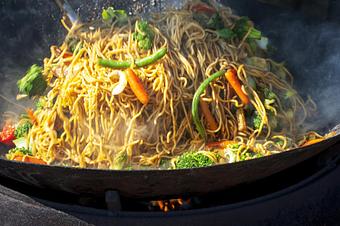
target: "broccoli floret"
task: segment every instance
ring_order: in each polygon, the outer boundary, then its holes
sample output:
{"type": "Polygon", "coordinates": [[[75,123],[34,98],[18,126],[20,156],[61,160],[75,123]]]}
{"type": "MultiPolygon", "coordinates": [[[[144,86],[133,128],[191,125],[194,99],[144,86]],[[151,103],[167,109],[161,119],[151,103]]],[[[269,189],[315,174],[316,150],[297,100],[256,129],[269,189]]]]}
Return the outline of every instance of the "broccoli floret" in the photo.
{"type": "Polygon", "coordinates": [[[262,119],[261,114],[260,116],[256,110],[253,116],[253,125],[255,129],[259,129],[262,123],[262,119]]]}
{"type": "Polygon", "coordinates": [[[32,128],[32,124],[31,122],[27,120],[20,124],[18,126],[15,130],[14,134],[16,138],[20,138],[26,136],[31,128],[32,128]]]}
{"type": "Polygon", "coordinates": [[[117,21],[117,25],[120,26],[121,26],[127,23],[128,19],[128,16],[125,10],[116,10],[112,7],[108,7],[107,9],[103,9],[102,14],[102,18],[104,22],[113,23],[111,22],[117,21]]]}
{"type": "Polygon", "coordinates": [[[201,153],[189,152],[187,152],[178,157],[178,159],[176,163],[176,168],[178,169],[193,168],[210,166],[214,164],[214,161],[209,158],[201,153]]]}
{"type": "Polygon", "coordinates": [[[228,28],[225,28],[217,30],[217,33],[220,38],[226,40],[230,40],[234,38],[235,37],[235,33],[230,29],[228,28]]]}
{"type": "Polygon", "coordinates": [[[266,99],[273,100],[277,98],[277,95],[272,91],[268,88],[266,88],[268,87],[264,88],[264,95],[266,99]]]}
{"type": "Polygon", "coordinates": [[[136,31],[133,35],[134,41],[135,39],[138,43],[138,47],[143,50],[148,50],[152,48],[152,45],[154,37],[154,33],[152,29],[149,25],[147,21],[141,20],[143,21],[137,21],[136,24],[137,22],[138,31],[136,31]]]}
{"type": "Polygon", "coordinates": [[[28,95],[29,97],[38,96],[42,95],[46,89],[47,87],[47,83],[44,78],[42,74],[42,69],[40,66],[36,65],[32,65],[31,67],[23,78],[17,82],[18,90],[19,88],[19,93],[28,95]]]}
{"type": "Polygon", "coordinates": [[[251,21],[246,17],[241,17],[240,19],[236,21],[235,26],[233,30],[241,40],[249,31],[250,29],[250,32],[247,38],[250,39],[255,39],[260,40],[262,36],[261,31],[258,30],[254,28],[251,21]]]}

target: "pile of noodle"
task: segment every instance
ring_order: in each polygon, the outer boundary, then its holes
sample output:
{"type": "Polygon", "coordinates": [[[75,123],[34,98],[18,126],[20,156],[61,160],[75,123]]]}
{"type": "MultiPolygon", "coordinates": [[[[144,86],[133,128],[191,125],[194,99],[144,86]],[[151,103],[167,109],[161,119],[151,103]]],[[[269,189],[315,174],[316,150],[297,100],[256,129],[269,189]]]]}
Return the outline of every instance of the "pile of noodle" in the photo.
{"type": "MultiPolygon", "coordinates": [[[[187,151],[200,150],[216,162],[231,162],[240,160],[240,156],[246,152],[258,153],[262,156],[284,151],[296,147],[303,135],[298,128],[308,116],[310,109],[306,109],[311,102],[305,103],[296,92],[288,100],[278,95],[276,99],[275,118],[284,126],[278,130],[272,130],[269,121],[269,113],[272,103],[265,103],[259,90],[268,87],[283,96],[288,91],[292,92],[293,78],[284,66],[269,60],[265,62],[281,74],[269,69],[245,65],[245,60],[254,55],[245,39],[227,42],[219,38],[215,31],[205,29],[194,20],[191,10],[166,11],[153,15],[149,21],[155,33],[152,49],[148,51],[140,50],[132,35],[136,29],[135,22],[138,18],[130,18],[128,23],[121,27],[114,24],[110,27],[96,24],[89,24],[76,25],[69,29],[69,33],[64,43],[59,48],[51,47],[51,56],[44,60],[44,74],[48,81],[49,90],[45,98],[47,103],[45,107],[35,112],[37,121],[29,132],[28,139],[33,154],[50,164],[55,164],[79,167],[116,169],[129,168],[139,168],[140,166],[159,167],[161,160],[170,160],[187,151]],[[218,123],[218,129],[214,131],[207,130],[208,141],[233,140],[239,143],[234,158],[226,155],[217,160],[212,150],[204,150],[205,142],[196,130],[191,113],[192,100],[195,92],[203,80],[217,71],[230,68],[236,69],[240,80],[251,101],[250,108],[257,111],[262,117],[261,129],[255,130],[249,126],[246,132],[238,130],[238,124],[234,110],[240,108],[246,110],[224,76],[212,82],[201,97],[208,105],[218,123]],[[164,58],[149,66],[133,69],[141,80],[150,97],[148,105],[141,104],[128,85],[120,95],[112,95],[112,91],[117,85],[120,78],[116,70],[98,65],[98,59],[102,58],[124,61],[142,58],[150,55],[162,47],[166,47],[169,51],[164,58]],[[78,43],[73,55],[66,58],[62,55],[68,51],[67,41],[71,39],[77,39],[78,43]],[[257,85],[256,89],[249,84],[255,81],[257,85]]],[[[231,8],[221,8],[221,15],[226,26],[230,27],[238,17],[232,14],[231,8]]],[[[205,120],[203,115],[201,119],[204,125],[205,120]]]]}

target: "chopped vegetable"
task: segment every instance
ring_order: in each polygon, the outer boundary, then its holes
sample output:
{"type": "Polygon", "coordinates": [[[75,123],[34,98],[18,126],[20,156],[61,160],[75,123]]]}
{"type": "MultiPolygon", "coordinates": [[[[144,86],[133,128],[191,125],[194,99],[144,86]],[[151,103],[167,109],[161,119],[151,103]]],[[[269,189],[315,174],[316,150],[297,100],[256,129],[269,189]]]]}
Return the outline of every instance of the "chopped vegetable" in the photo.
{"type": "Polygon", "coordinates": [[[128,82],[127,81],[126,74],[124,72],[120,71],[117,72],[119,76],[119,80],[118,84],[114,87],[111,93],[113,94],[111,95],[118,95],[123,92],[126,87],[128,82]]]}
{"type": "Polygon", "coordinates": [[[269,65],[266,60],[266,59],[259,57],[254,56],[252,57],[247,58],[246,57],[245,62],[247,65],[259,68],[261,70],[265,71],[269,71],[269,65]]]}
{"type": "Polygon", "coordinates": [[[211,17],[207,23],[207,28],[217,30],[222,29],[224,28],[224,24],[222,19],[220,15],[217,13],[215,13],[215,14],[211,16],[211,17]]]}
{"type": "Polygon", "coordinates": [[[193,120],[195,124],[197,130],[202,138],[206,140],[206,134],[205,129],[200,119],[198,111],[200,102],[200,97],[210,83],[214,80],[220,77],[225,74],[226,70],[222,70],[215,73],[208,78],[203,81],[196,91],[193,98],[192,103],[192,114],[193,120]]]}
{"type": "Polygon", "coordinates": [[[304,143],[301,147],[305,147],[308,146],[321,142],[325,140],[324,138],[320,138],[316,139],[310,140],[304,143]]]}
{"type": "Polygon", "coordinates": [[[41,110],[42,109],[47,105],[47,101],[46,98],[40,97],[42,98],[38,98],[40,99],[35,103],[35,105],[37,109],[37,110],[41,110]]]}
{"type": "Polygon", "coordinates": [[[17,86],[18,84],[19,93],[24,94],[30,97],[36,96],[40,96],[43,94],[47,87],[47,83],[44,78],[42,74],[42,69],[41,67],[36,65],[32,65],[30,69],[28,70],[26,74],[22,79],[18,81],[17,86]]]}
{"type": "Polygon", "coordinates": [[[245,133],[247,132],[247,125],[245,117],[244,110],[240,108],[236,110],[236,116],[238,124],[238,131],[245,133]]]}
{"type": "Polygon", "coordinates": [[[35,157],[25,155],[23,156],[18,156],[14,157],[14,159],[12,160],[17,161],[29,163],[44,165],[46,165],[48,164],[44,161],[35,157]]]}
{"type": "Polygon", "coordinates": [[[266,87],[265,89],[264,87],[264,95],[266,99],[270,100],[274,100],[278,97],[277,96],[273,91],[266,87]]]}
{"type": "Polygon", "coordinates": [[[28,108],[27,110],[26,108],[26,112],[28,117],[31,121],[33,124],[37,124],[37,121],[38,123],[36,116],[35,118],[34,111],[33,110],[28,108]]]}
{"type": "Polygon", "coordinates": [[[235,34],[231,29],[227,28],[225,28],[217,30],[217,33],[220,38],[228,41],[229,40],[233,39],[236,35],[235,34]]]}
{"type": "MultiPolygon", "coordinates": [[[[13,148],[9,150],[7,155],[15,154],[16,156],[21,154],[22,155],[32,155],[32,151],[24,147],[16,147],[14,148],[13,148]]],[[[14,159],[12,158],[7,158],[10,159],[14,159]]]]}
{"type": "Polygon", "coordinates": [[[193,168],[210,166],[214,164],[214,161],[212,160],[208,157],[201,153],[191,152],[187,152],[178,157],[178,158],[176,162],[176,168],[179,169],[193,168]]]}
{"type": "Polygon", "coordinates": [[[102,13],[102,17],[103,21],[108,23],[112,23],[115,21],[117,21],[117,25],[120,26],[121,26],[127,23],[128,19],[128,16],[125,10],[116,10],[112,7],[108,7],[107,9],[103,9],[102,13]]]}
{"type": "Polygon", "coordinates": [[[129,84],[131,89],[141,103],[145,105],[148,104],[149,100],[149,97],[143,85],[140,80],[132,69],[131,70],[130,68],[125,71],[127,72],[126,75],[127,81],[129,84]]]}
{"type": "Polygon", "coordinates": [[[206,146],[206,148],[210,149],[215,148],[219,149],[223,149],[228,147],[228,145],[237,144],[237,142],[236,141],[228,140],[223,140],[221,141],[208,143],[206,146]]]}
{"type": "Polygon", "coordinates": [[[284,97],[285,99],[289,99],[295,96],[296,95],[297,95],[296,91],[294,90],[289,90],[285,93],[284,97]]]}
{"type": "Polygon", "coordinates": [[[237,72],[233,69],[228,69],[228,70],[225,75],[229,83],[239,97],[241,99],[242,103],[246,105],[250,103],[250,101],[248,97],[244,92],[242,89],[242,87],[240,81],[237,76],[237,72]]]}
{"type": "Polygon", "coordinates": [[[259,48],[261,48],[263,50],[267,51],[269,43],[269,39],[266,37],[261,37],[261,38],[260,40],[256,40],[256,42],[259,48]]]}
{"type": "Polygon", "coordinates": [[[208,127],[209,129],[214,131],[218,129],[218,125],[216,121],[209,108],[209,106],[206,102],[201,100],[200,103],[201,110],[204,116],[206,121],[207,121],[208,127]]]}
{"type": "MultiPolygon", "coordinates": [[[[135,60],[134,64],[138,67],[142,67],[150,65],[154,63],[159,60],[165,56],[167,52],[167,48],[161,48],[153,54],[144,58],[135,60]]],[[[98,64],[104,67],[109,67],[115,69],[125,69],[131,67],[132,63],[133,62],[125,61],[119,61],[104,59],[99,59],[98,62],[98,64]]]]}
{"type": "Polygon", "coordinates": [[[141,20],[143,21],[137,21],[136,24],[137,29],[135,33],[133,35],[134,40],[137,40],[138,42],[138,47],[143,50],[150,50],[152,46],[154,37],[154,32],[150,26],[149,25],[147,21],[141,20]]]}
{"type": "Polygon", "coordinates": [[[249,31],[249,35],[246,37],[249,39],[255,39],[260,40],[262,36],[261,32],[259,30],[255,29],[251,21],[246,17],[241,17],[240,19],[236,21],[235,26],[233,30],[241,40],[249,31]]]}
{"type": "Polygon", "coordinates": [[[14,145],[15,143],[16,148],[23,148],[28,149],[28,146],[27,141],[25,137],[22,137],[18,138],[14,140],[13,141],[14,145]]]}
{"type": "Polygon", "coordinates": [[[262,118],[260,114],[259,115],[257,111],[256,110],[253,116],[253,125],[255,129],[259,129],[261,126],[262,122],[262,118]]]}
{"type": "Polygon", "coordinates": [[[15,138],[14,131],[15,133],[15,127],[9,124],[5,124],[5,126],[3,128],[2,132],[0,132],[0,142],[8,146],[12,146],[14,145],[13,141],[15,138]]]}
{"type": "Polygon", "coordinates": [[[17,128],[16,128],[14,133],[15,137],[15,138],[19,138],[23,137],[27,135],[32,126],[32,124],[29,120],[25,121],[17,126],[17,128]]]}

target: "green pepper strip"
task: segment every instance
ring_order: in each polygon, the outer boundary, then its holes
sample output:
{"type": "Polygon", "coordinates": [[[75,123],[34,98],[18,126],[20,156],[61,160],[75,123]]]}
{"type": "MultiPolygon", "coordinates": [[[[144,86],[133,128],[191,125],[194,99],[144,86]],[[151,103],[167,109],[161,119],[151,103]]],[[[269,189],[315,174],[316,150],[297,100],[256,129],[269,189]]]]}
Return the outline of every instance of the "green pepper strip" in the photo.
{"type": "MultiPolygon", "coordinates": [[[[147,66],[154,63],[159,60],[165,56],[167,52],[167,48],[161,48],[153,54],[147,57],[140,59],[135,60],[135,65],[138,67],[142,67],[147,66]]],[[[119,61],[104,59],[99,59],[98,64],[99,62],[99,65],[116,69],[125,69],[131,67],[132,63],[128,61],[119,61]]]]}
{"type": "Polygon", "coordinates": [[[201,94],[205,91],[209,84],[214,80],[220,77],[226,73],[226,70],[222,70],[215,73],[208,78],[204,80],[198,88],[194,95],[192,102],[192,112],[193,120],[196,126],[196,128],[202,138],[206,141],[207,137],[205,129],[200,119],[199,114],[199,106],[200,98],[201,94]]]}

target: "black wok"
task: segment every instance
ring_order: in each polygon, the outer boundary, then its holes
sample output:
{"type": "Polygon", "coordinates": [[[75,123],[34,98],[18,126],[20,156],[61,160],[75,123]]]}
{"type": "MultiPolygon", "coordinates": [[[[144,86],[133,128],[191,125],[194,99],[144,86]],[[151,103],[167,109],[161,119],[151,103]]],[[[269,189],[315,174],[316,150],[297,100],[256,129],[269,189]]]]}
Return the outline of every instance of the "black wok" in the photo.
{"type": "MultiPolygon", "coordinates": [[[[5,160],[0,157],[0,176],[9,178],[42,188],[64,191],[75,194],[89,194],[102,197],[107,190],[117,190],[124,196],[138,198],[168,196],[187,194],[201,194],[226,189],[241,184],[249,183],[272,175],[296,165],[328,149],[340,141],[339,135],[320,143],[307,147],[289,151],[271,156],[243,162],[219,165],[203,168],[179,170],[149,170],[127,171],[121,170],[117,171],[71,168],[56,166],[37,165],[5,160]]],[[[12,3],[6,3],[1,6],[1,15],[6,15],[0,19],[0,30],[6,34],[0,36],[1,42],[7,44],[0,47],[0,54],[7,56],[1,59],[0,75],[1,83],[1,92],[14,97],[17,91],[8,87],[15,87],[15,81],[27,66],[35,62],[37,58],[41,59],[46,53],[50,45],[57,42],[63,36],[58,21],[60,17],[58,10],[52,2],[45,1],[19,0],[12,3]],[[25,27],[23,23],[31,25],[25,27]],[[13,28],[8,24],[13,23],[13,28]],[[42,6],[44,10],[40,11],[42,6]]],[[[101,8],[90,1],[82,1],[86,8],[101,8]]],[[[0,109],[7,109],[18,110],[14,105],[2,103],[0,109]]],[[[334,122],[332,117],[328,117],[323,122],[326,126],[334,122]]],[[[133,6],[132,1],[117,1],[114,3],[123,7],[123,2],[130,2],[129,7],[133,6]]],[[[298,83],[303,87],[303,79],[298,79],[298,83]]],[[[270,11],[270,7],[265,7],[265,12],[270,11]]],[[[243,13],[250,15],[252,11],[243,13]]],[[[335,77],[336,81],[340,81],[339,77],[335,77]]],[[[240,1],[244,3],[250,1],[240,1]]]]}

